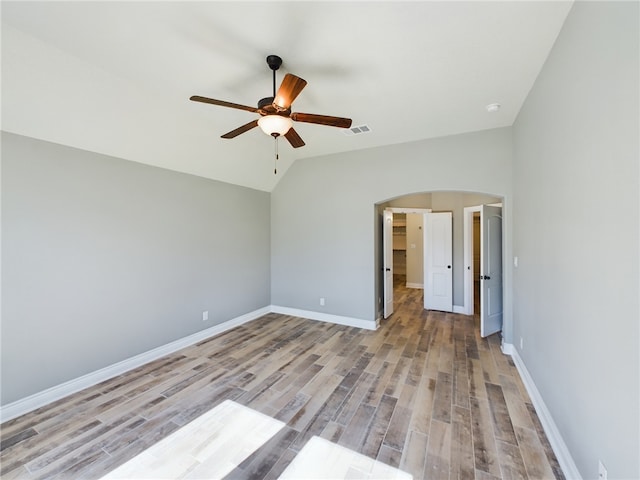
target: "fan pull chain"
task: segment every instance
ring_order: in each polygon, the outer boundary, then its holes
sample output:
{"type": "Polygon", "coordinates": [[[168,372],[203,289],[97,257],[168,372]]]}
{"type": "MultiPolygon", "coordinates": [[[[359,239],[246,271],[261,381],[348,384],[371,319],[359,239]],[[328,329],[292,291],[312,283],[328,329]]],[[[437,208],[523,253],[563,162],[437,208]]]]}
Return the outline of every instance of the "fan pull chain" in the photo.
{"type": "Polygon", "coordinates": [[[279,159],[278,144],[278,136],[276,136],[274,137],[275,141],[275,150],[274,169],[274,175],[277,174],[277,160],[279,159]]]}

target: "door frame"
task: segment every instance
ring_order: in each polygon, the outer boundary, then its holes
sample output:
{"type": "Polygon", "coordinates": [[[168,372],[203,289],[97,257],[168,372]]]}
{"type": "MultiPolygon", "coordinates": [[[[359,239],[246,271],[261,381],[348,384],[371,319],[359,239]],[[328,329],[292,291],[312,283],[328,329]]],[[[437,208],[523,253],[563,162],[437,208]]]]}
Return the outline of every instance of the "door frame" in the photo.
{"type": "Polygon", "coordinates": [[[481,206],[464,207],[463,247],[464,277],[463,285],[464,291],[463,298],[464,302],[461,313],[468,315],[474,315],[474,285],[473,256],[473,221],[474,213],[481,213],[481,206]]]}
{"type": "MultiPolygon", "coordinates": [[[[473,260],[473,217],[476,212],[481,213],[482,206],[464,207],[463,228],[463,244],[464,280],[463,284],[464,292],[463,297],[464,303],[460,312],[466,315],[474,315],[473,289],[474,273],[472,268],[473,260]]],[[[505,233],[503,224],[502,238],[503,242],[503,282],[504,280],[504,241],[505,233]]],[[[503,202],[488,204],[490,206],[503,207],[503,202]]],[[[504,299],[504,291],[503,293],[503,301],[504,299]]]]}
{"type": "MultiPolygon", "coordinates": [[[[385,222],[384,219],[384,212],[390,212],[393,214],[397,213],[414,214],[423,214],[432,212],[432,209],[403,207],[386,207],[383,211],[383,224],[382,228],[383,228],[382,234],[384,235],[385,222]]],[[[384,277],[387,272],[384,272],[385,264],[385,259],[386,253],[384,250],[384,242],[382,242],[382,268],[383,272],[382,283],[382,296],[383,302],[382,315],[382,319],[384,319],[384,303],[387,297],[388,293],[386,289],[387,285],[384,277]]],[[[424,241],[424,229],[423,227],[423,243],[424,241]]],[[[393,290],[393,283],[391,286],[392,294],[393,290]]],[[[423,267],[424,270],[424,264],[423,267]]]]}

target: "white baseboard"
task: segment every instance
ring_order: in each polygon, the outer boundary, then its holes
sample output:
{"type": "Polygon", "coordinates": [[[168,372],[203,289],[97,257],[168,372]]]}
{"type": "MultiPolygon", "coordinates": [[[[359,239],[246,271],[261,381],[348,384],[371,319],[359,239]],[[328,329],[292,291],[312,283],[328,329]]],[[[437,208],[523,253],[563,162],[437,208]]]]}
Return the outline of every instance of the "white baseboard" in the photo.
{"type": "Polygon", "coordinates": [[[256,319],[270,312],[296,316],[309,319],[372,330],[376,330],[379,326],[379,321],[371,321],[322,313],[272,305],[251,312],[156,348],[109,366],[87,374],[0,407],[0,422],[5,422],[84,389],[92,386],[162,357],[243,324],[256,319]]]}
{"type": "Polygon", "coordinates": [[[424,287],[422,283],[413,283],[407,282],[406,284],[406,288],[412,288],[419,289],[423,289],[424,287]]]}
{"type": "Polygon", "coordinates": [[[349,326],[372,330],[377,330],[376,320],[366,320],[323,313],[322,312],[310,311],[280,306],[272,305],[270,310],[274,313],[295,316],[308,319],[349,326]]]}
{"type": "Polygon", "coordinates": [[[466,310],[464,306],[453,305],[453,313],[464,314],[466,314],[466,310]]]}
{"type": "MultiPolygon", "coordinates": [[[[501,346],[502,353],[506,355],[513,356],[515,351],[513,344],[505,343],[503,338],[503,340],[501,346]]],[[[515,359],[514,362],[515,364],[515,359]]]]}
{"type": "Polygon", "coordinates": [[[156,348],[117,363],[37,393],[25,398],[0,407],[0,420],[4,422],[34,410],[50,403],[138,367],[208,338],[258,318],[273,311],[268,307],[264,307],[225,322],[156,348]]]}
{"type": "Polygon", "coordinates": [[[511,355],[532,401],[534,407],[557,459],[564,474],[567,479],[578,480],[583,479],[554,421],[551,414],[518,352],[513,344],[503,343],[502,348],[504,354],[511,355]]]}

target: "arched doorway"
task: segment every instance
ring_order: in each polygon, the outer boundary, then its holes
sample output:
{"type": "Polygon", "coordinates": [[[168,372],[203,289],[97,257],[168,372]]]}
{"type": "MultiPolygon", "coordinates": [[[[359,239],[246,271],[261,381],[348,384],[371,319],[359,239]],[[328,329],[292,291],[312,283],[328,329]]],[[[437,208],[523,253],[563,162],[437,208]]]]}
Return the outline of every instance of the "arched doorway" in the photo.
{"type": "MultiPolygon", "coordinates": [[[[497,307],[500,311],[500,321],[498,329],[484,329],[487,335],[500,329],[502,325],[502,230],[495,230],[495,223],[491,226],[494,237],[499,232],[498,244],[499,254],[498,263],[493,262],[494,273],[480,275],[478,268],[473,266],[473,258],[468,251],[473,245],[473,228],[473,223],[468,223],[468,209],[474,207],[480,211],[482,205],[501,205],[502,197],[495,195],[454,191],[437,191],[404,195],[375,204],[377,225],[375,239],[376,265],[376,291],[378,302],[378,318],[385,318],[385,303],[388,308],[388,285],[399,284],[399,278],[404,275],[407,279],[401,279],[407,288],[430,288],[428,274],[425,281],[425,262],[421,265],[411,265],[410,259],[421,259],[419,255],[411,255],[417,250],[416,233],[409,230],[408,224],[425,232],[421,221],[404,221],[411,216],[420,217],[422,212],[447,212],[451,214],[451,242],[452,254],[450,278],[453,299],[450,309],[445,307],[446,311],[465,314],[474,314],[473,301],[473,289],[478,284],[472,280],[477,276],[486,277],[486,283],[488,288],[489,278],[500,281],[500,289],[494,284],[490,289],[486,288],[479,293],[485,297],[483,314],[487,311],[486,307],[491,305],[494,319],[497,307]],[[403,222],[396,222],[399,232],[411,240],[397,241],[394,234],[393,260],[407,259],[407,263],[398,274],[395,274],[393,283],[389,278],[389,251],[384,249],[384,230],[383,226],[385,209],[389,212],[396,212],[398,216],[403,216],[403,222]],[[419,269],[420,275],[414,275],[419,269]]],[[[496,249],[485,251],[485,260],[495,259],[496,249]]],[[[391,268],[394,272],[401,269],[391,268]]],[[[425,244],[426,251],[430,244],[425,244]]]]}

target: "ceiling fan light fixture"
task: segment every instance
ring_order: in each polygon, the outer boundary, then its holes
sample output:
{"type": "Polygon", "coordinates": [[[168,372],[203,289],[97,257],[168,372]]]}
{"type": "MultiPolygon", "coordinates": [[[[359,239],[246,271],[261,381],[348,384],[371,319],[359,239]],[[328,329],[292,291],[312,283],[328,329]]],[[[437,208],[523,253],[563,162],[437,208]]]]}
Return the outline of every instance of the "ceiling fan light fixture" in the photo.
{"type": "MultiPolygon", "coordinates": [[[[222,139],[232,139],[259,126],[264,133],[277,139],[282,135],[293,148],[303,147],[305,143],[293,127],[293,122],[301,122],[349,129],[353,121],[347,118],[296,112],[291,112],[292,103],[306,86],[307,81],[290,73],[285,74],[278,90],[276,92],[276,72],[282,63],[282,59],[276,55],[269,55],[266,60],[269,67],[272,71],[273,83],[273,96],[262,98],[255,107],[195,95],[190,97],[191,101],[199,102],[247,111],[258,114],[258,118],[222,135],[222,139]]],[[[275,141],[277,159],[277,141],[275,141]]]]}
{"type": "Polygon", "coordinates": [[[258,125],[265,134],[272,136],[283,136],[292,128],[293,122],[290,118],[280,115],[267,115],[261,117],[258,121],[258,125]]]}

